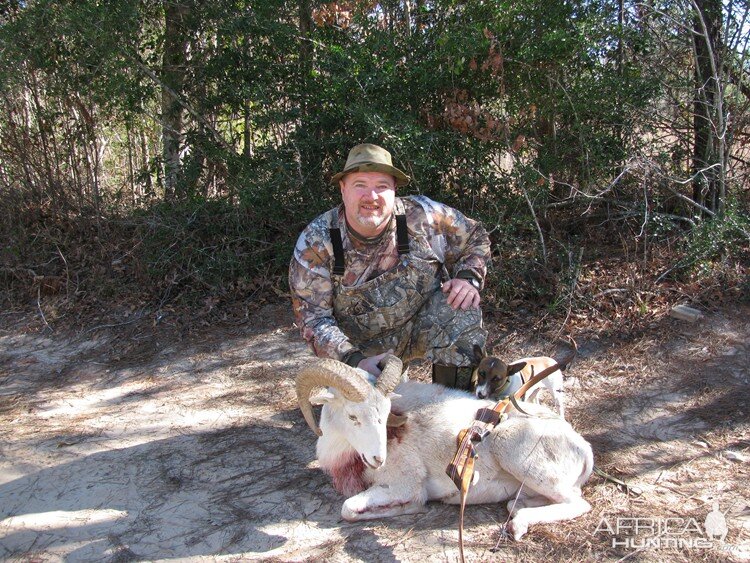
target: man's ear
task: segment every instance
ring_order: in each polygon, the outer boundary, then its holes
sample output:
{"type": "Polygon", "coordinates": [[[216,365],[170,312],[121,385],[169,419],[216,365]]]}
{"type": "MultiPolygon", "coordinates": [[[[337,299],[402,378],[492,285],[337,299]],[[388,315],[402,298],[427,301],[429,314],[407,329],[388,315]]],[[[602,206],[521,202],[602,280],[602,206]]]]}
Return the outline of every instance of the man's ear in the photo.
{"type": "Polygon", "coordinates": [[[514,374],[522,370],[527,364],[526,362],[518,362],[508,366],[507,371],[507,375],[509,376],[514,374]]]}
{"type": "Polygon", "coordinates": [[[310,397],[310,403],[314,405],[322,405],[331,402],[335,399],[335,395],[330,391],[326,389],[321,391],[310,397]]]}

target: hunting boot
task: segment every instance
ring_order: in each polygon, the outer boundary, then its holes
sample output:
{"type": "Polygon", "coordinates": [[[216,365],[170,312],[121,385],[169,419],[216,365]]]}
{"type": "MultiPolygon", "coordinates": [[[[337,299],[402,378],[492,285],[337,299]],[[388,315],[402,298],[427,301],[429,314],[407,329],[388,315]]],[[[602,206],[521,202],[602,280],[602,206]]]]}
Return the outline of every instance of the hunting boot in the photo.
{"type": "Polygon", "coordinates": [[[450,388],[455,388],[472,392],[473,384],[472,378],[473,376],[474,368],[470,366],[464,367],[449,366],[437,364],[432,364],[432,382],[443,385],[450,388]]]}

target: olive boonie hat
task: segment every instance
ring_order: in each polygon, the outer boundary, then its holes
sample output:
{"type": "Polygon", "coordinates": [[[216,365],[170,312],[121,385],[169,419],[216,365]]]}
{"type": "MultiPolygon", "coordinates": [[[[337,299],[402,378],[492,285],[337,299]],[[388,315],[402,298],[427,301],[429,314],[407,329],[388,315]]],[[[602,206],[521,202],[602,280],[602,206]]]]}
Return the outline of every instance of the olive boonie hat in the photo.
{"type": "Polygon", "coordinates": [[[395,178],[397,186],[404,186],[409,183],[410,177],[400,170],[393,166],[391,155],[388,151],[374,144],[359,144],[352,148],[349,154],[343,171],[336,174],[331,178],[331,183],[335,185],[347,174],[355,172],[381,172],[391,175],[395,178]]]}

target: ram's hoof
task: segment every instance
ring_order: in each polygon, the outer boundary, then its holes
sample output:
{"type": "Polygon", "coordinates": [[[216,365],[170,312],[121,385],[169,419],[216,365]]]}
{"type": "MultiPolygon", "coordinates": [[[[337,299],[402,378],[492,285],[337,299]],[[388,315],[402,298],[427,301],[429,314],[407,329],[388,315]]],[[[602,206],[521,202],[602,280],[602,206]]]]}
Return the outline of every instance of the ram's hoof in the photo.
{"type": "Polygon", "coordinates": [[[528,532],[528,524],[520,518],[516,517],[510,521],[508,527],[508,531],[513,537],[514,541],[520,541],[524,535],[528,532]]]}
{"type": "Polygon", "coordinates": [[[349,522],[353,522],[358,520],[357,515],[353,513],[345,508],[343,508],[341,512],[341,515],[344,520],[349,522]]]}
{"type": "Polygon", "coordinates": [[[342,518],[347,521],[355,521],[363,519],[363,515],[367,509],[366,505],[354,497],[348,499],[343,503],[341,513],[342,518]]]}

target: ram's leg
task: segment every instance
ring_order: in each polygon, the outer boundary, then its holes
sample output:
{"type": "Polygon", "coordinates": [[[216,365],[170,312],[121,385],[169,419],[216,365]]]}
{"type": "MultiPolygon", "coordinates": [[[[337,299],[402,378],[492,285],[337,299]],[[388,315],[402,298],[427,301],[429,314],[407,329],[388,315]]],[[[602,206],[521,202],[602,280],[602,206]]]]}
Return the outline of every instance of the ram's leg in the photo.
{"type": "Polygon", "coordinates": [[[570,520],[588,512],[591,508],[590,504],[580,496],[580,492],[571,491],[570,495],[561,498],[559,502],[552,504],[542,504],[550,501],[541,497],[533,497],[525,499],[523,507],[513,510],[513,516],[508,529],[515,539],[519,541],[528,530],[529,526],[536,524],[570,520]]]}
{"type": "Polygon", "coordinates": [[[525,489],[522,489],[520,493],[509,500],[508,501],[506,507],[511,517],[515,516],[518,511],[524,508],[531,507],[537,507],[549,504],[549,499],[539,495],[535,495],[531,496],[525,493],[525,489]]]}
{"type": "Polygon", "coordinates": [[[425,503],[423,496],[410,487],[397,487],[382,485],[376,485],[346,500],[342,507],[342,517],[349,521],[363,520],[387,517],[416,513],[422,511],[425,503]]]}

